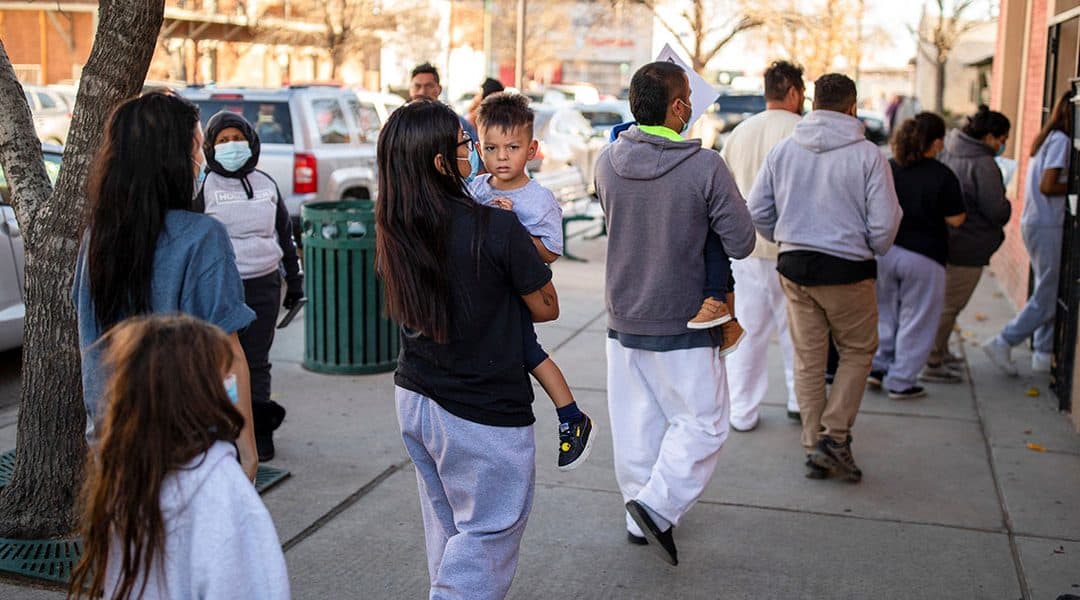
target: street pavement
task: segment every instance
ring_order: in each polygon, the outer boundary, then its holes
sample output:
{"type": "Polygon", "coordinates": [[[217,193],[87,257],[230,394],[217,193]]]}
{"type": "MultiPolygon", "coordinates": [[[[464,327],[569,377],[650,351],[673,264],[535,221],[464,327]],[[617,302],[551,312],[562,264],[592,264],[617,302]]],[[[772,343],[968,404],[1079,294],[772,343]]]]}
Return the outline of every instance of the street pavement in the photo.
{"type": "MultiPolygon", "coordinates": [[[[1080,590],[1080,438],[1060,413],[1045,376],[1032,377],[1028,350],[1016,351],[1022,375],[1014,380],[998,373],[974,343],[996,332],[1013,313],[992,276],[985,276],[954,337],[954,351],[966,355],[968,384],[930,386],[927,398],[899,402],[868,390],[854,432],[854,452],[865,476],[860,484],[805,479],[797,426],[785,415],[780,357],[770,354],[770,394],[757,431],[730,434],[711,485],[675,533],[681,560],[679,567],[666,566],[649,551],[626,543],[622,503],[614,477],[605,390],[603,267],[604,241],[571,241],[590,263],[558,262],[554,267],[562,314],[558,322],[540,327],[542,342],[565,372],[581,406],[594,418],[600,430],[591,459],[578,470],[564,474],[555,468],[557,439],[554,410],[539,388],[536,401],[537,481],[535,505],[525,535],[511,598],[657,599],[768,598],[902,598],[1051,599],[1080,590]],[[1046,452],[1029,450],[1028,442],[1041,445],[1046,452]]],[[[358,377],[318,375],[304,370],[301,320],[280,335],[273,350],[275,398],[290,410],[277,436],[277,457],[270,465],[290,470],[293,476],[264,496],[285,549],[295,599],[426,597],[427,573],[415,476],[400,439],[394,412],[392,374],[358,377]]],[[[0,598],[61,598],[60,593],[0,583],[0,598]]],[[[15,446],[15,407],[0,410],[0,450],[15,446]]]]}

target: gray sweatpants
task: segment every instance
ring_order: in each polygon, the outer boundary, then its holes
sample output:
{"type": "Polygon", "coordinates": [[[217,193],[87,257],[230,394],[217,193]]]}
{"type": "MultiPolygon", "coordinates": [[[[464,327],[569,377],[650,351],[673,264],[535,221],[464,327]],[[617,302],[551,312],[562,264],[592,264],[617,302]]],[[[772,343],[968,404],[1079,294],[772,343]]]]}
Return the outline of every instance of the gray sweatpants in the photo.
{"type": "Polygon", "coordinates": [[[877,298],[879,318],[878,325],[879,345],[873,361],[873,369],[888,371],[883,383],[886,389],[899,392],[915,386],[920,371],[925,364],[933,346],[945,298],[946,267],[923,255],[894,245],[885,256],[878,258],[877,298]]]}
{"type": "Polygon", "coordinates": [[[396,386],[395,393],[399,424],[407,451],[415,466],[426,541],[431,599],[503,599],[509,591],[516,569],[520,543],[532,505],[535,482],[535,447],[533,427],[498,427],[482,425],[450,414],[429,398],[396,386]]]}
{"type": "Polygon", "coordinates": [[[1016,346],[1034,334],[1034,351],[1044,353],[1053,353],[1054,337],[1054,324],[1056,313],[1056,301],[1060,271],[1063,227],[1029,226],[1022,226],[1021,231],[1024,243],[1029,253],[1034,274],[1034,289],[1031,297],[1020,312],[1006,326],[1001,333],[1001,338],[1011,346],[1016,346]]]}

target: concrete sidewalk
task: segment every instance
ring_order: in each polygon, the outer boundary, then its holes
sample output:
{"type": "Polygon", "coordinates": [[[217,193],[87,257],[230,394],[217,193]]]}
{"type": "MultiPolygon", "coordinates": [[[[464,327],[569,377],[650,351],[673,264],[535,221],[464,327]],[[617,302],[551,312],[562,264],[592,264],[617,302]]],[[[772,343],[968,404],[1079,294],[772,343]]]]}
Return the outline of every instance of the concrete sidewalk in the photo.
{"type": "MultiPolygon", "coordinates": [[[[613,473],[605,387],[603,272],[604,241],[574,242],[591,263],[559,262],[555,269],[563,316],[557,324],[542,326],[541,339],[566,374],[583,408],[596,420],[600,431],[591,460],[575,472],[561,473],[555,467],[557,438],[553,408],[541,391],[536,399],[538,453],[536,502],[522,546],[519,569],[510,597],[520,599],[557,597],[638,599],[665,598],[1051,598],[1080,591],[1080,436],[1072,432],[1042,377],[1031,377],[1027,351],[1016,353],[1023,375],[1013,380],[998,373],[974,343],[996,332],[1013,313],[988,275],[960,320],[964,342],[953,349],[967,355],[969,384],[930,387],[930,397],[902,403],[868,391],[854,433],[854,450],[865,475],[861,484],[805,479],[797,426],[785,416],[779,356],[770,356],[770,400],[757,431],[729,436],[711,487],[676,532],[681,564],[670,568],[645,549],[626,544],[621,497],[613,473]],[[1027,442],[1042,444],[1047,452],[1028,450],[1027,442]]],[[[292,477],[264,496],[284,544],[295,598],[426,598],[427,574],[415,477],[400,440],[393,408],[392,375],[332,378],[302,370],[302,327],[294,326],[278,339],[274,352],[275,398],[290,410],[277,438],[278,458],[271,465],[292,470],[292,477]]],[[[60,598],[57,593],[0,584],[0,598],[60,598]]],[[[0,412],[0,450],[14,447],[14,412],[0,412]]]]}

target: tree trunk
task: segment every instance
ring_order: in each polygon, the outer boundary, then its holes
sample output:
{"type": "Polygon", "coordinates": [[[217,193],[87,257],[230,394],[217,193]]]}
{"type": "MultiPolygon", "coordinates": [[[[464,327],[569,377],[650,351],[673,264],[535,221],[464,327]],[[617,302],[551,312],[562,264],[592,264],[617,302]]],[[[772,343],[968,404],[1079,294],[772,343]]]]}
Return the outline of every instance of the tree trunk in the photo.
{"type": "Polygon", "coordinates": [[[944,115],[944,101],[946,81],[946,61],[940,60],[936,62],[934,97],[934,112],[940,115],[944,115]]]}
{"type": "Polygon", "coordinates": [[[85,201],[85,181],[109,114],[118,103],[141,92],[162,22],[165,0],[100,0],[99,23],[91,55],[83,71],[72,125],[56,189],[51,191],[27,105],[5,49],[0,41],[0,108],[0,160],[12,184],[12,202],[25,236],[26,268],[26,310],[23,371],[15,469],[9,485],[0,494],[0,536],[16,538],[49,538],[69,535],[77,525],[76,501],[81,483],[86,449],[76,317],[70,295],[85,201]]]}

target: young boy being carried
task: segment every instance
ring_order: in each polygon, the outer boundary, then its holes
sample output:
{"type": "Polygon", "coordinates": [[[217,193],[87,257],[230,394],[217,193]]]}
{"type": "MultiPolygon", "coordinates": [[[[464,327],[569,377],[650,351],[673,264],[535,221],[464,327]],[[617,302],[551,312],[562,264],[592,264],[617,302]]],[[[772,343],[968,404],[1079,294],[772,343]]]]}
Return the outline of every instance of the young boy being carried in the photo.
{"type": "MultiPolygon", "coordinates": [[[[563,252],[562,209],[552,193],[531,179],[526,170],[526,163],[535,157],[538,144],[533,138],[534,115],[525,96],[500,92],[490,96],[483,101],[477,114],[477,126],[480,139],[478,147],[488,173],[478,176],[470,185],[470,193],[478,203],[513,211],[530,234],[541,258],[549,264],[558,259],[563,252]]],[[[531,319],[525,328],[524,351],[525,366],[540,383],[555,405],[559,421],[559,470],[571,470],[583,463],[591,452],[594,429],[592,420],[579,409],[562,371],[539,345],[531,319]]]]}

